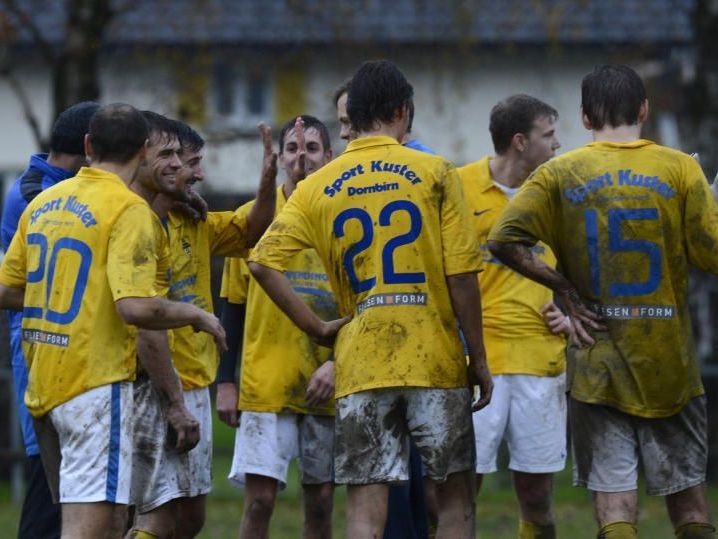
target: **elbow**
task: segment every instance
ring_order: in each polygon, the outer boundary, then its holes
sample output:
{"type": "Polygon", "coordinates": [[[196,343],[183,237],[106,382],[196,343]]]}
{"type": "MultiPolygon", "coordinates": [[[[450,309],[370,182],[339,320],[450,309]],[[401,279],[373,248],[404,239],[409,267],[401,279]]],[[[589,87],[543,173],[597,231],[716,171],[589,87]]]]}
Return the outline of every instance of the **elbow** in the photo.
{"type": "Polygon", "coordinates": [[[257,281],[261,282],[266,275],[268,269],[264,266],[255,262],[249,261],[248,265],[250,272],[257,281]]]}
{"type": "Polygon", "coordinates": [[[124,298],[117,301],[115,305],[118,313],[123,322],[128,325],[139,326],[142,324],[142,318],[140,310],[132,300],[134,298],[124,298]]]}
{"type": "Polygon", "coordinates": [[[488,240],[487,244],[488,248],[492,255],[496,256],[498,259],[501,252],[502,245],[501,243],[494,240],[488,240]]]}

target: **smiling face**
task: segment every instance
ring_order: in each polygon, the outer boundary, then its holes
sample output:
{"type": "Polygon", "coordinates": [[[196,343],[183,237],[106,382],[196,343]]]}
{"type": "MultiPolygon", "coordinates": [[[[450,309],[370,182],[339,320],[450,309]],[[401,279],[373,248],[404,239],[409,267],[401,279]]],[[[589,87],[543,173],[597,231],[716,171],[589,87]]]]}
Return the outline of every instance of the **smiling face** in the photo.
{"type": "Polygon", "coordinates": [[[150,144],[147,149],[146,159],[139,168],[137,177],[139,182],[146,188],[154,192],[173,195],[177,190],[178,173],[182,167],[182,163],[179,157],[180,145],[177,137],[162,133],[153,135],[150,139],[150,144]]]}
{"type": "MultiPolygon", "coordinates": [[[[306,150],[305,163],[306,174],[308,175],[316,171],[330,161],[332,157],[332,153],[330,149],[325,149],[319,131],[312,127],[305,129],[304,134],[306,150]]],[[[283,149],[279,156],[279,162],[281,167],[286,171],[288,176],[291,176],[291,171],[295,165],[298,151],[298,145],[295,129],[290,129],[285,136],[283,149]]]]}
{"type": "Polygon", "coordinates": [[[201,149],[194,151],[184,147],[180,156],[181,157],[182,167],[177,177],[177,190],[181,192],[187,193],[192,190],[195,183],[204,181],[204,173],[201,164],[203,157],[203,150],[201,149]]]}

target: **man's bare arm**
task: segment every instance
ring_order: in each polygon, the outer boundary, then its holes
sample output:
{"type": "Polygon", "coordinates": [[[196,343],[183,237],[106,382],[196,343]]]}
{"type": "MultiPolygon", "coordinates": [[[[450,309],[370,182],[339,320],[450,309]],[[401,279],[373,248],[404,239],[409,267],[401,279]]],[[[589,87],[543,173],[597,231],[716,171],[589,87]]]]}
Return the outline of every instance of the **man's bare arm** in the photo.
{"type": "Polygon", "coordinates": [[[322,321],[304,302],[293,290],[289,281],[283,273],[255,262],[249,262],[248,266],[253,276],[279,308],[303,331],[319,344],[325,346],[332,347],[335,338],[340,328],[350,320],[351,316],[329,321],[322,321]]]}
{"type": "Polygon", "coordinates": [[[255,201],[247,217],[247,244],[251,247],[255,245],[274,218],[276,207],[277,154],[273,151],[272,142],[271,128],[265,124],[258,125],[263,144],[264,150],[263,164],[261,177],[257,192],[255,201]]]}
{"type": "Polygon", "coordinates": [[[138,357],[159,395],[169,424],[176,432],[176,443],[175,448],[181,451],[189,451],[199,443],[199,423],[185,407],[180,381],[173,366],[169,346],[167,332],[163,330],[151,330],[139,329],[138,334],[138,357]]]}
{"type": "Polygon", "coordinates": [[[191,325],[196,331],[203,331],[212,335],[220,351],[224,351],[226,347],[226,339],[224,330],[218,318],[212,314],[192,304],[167,300],[159,297],[144,298],[136,297],[126,297],[115,302],[118,313],[125,323],[145,329],[152,329],[156,330],[169,329],[191,325]]]}
{"type": "Polygon", "coordinates": [[[470,386],[478,385],[480,389],[479,399],[472,407],[473,411],[479,410],[489,404],[493,389],[493,382],[486,361],[486,356],[483,338],[483,333],[481,303],[481,297],[475,273],[466,273],[446,277],[453,309],[463,332],[468,347],[469,357],[468,373],[470,386]]]}
{"type": "Polygon", "coordinates": [[[488,244],[490,252],[506,265],[525,276],[553,290],[568,313],[570,321],[574,329],[579,344],[592,345],[595,341],[586,330],[584,326],[599,330],[605,329],[600,322],[601,318],[584,304],[573,284],[557,271],[546,264],[534,253],[528,245],[516,242],[500,242],[489,240],[488,244]]]}
{"type": "Polygon", "coordinates": [[[5,309],[15,311],[21,311],[23,308],[25,289],[0,285],[0,309],[5,309]]]}

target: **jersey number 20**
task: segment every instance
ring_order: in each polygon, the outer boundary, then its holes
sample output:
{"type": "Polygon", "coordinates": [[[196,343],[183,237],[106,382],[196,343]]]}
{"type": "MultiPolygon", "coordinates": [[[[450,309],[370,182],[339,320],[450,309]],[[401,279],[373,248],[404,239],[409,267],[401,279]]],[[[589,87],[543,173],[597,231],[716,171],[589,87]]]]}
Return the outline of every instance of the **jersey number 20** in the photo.
{"type": "Polygon", "coordinates": [[[60,324],[69,324],[77,317],[86,287],[92,259],[92,251],[86,243],[70,237],[64,237],[57,239],[51,249],[49,262],[46,260],[49,249],[47,237],[40,233],[32,233],[27,236],[27,245],[37,245],[40,249],[39,261],[38,266],[34,271],[30,271],[27,276],[27,283],[36,283],[45,280],[45,307],[25,306],[23,312],[23,316],[29,318],[43,318],[50,322],[60,324]],[[63,312],[53,310],[49,307],[58,256],[63,250],[77,253],[80,257],[80,263],[73,290],[71,302],[69,308],[63,312]]]}
{"type": "MultiPolygon", "coordinates": [[[[389,239],[385,244],[382,250],[383,281],[387,284],[422,283],[427,282],[424,272],[396,272],[394,264],[394,250],[399,247],[414,242],[420,234],[422,227],[422,219],[420,211],[416,205],[406,200],[396,200],[389,203],[383,207],[379,214],[379,226],[386,227],[391,225],[391,218],[394,213],[402,211],[407,213],[410,218],[410,228],[408,232],[389,239]]],[[[333,226],[335,237],[340,238],[344,236],[344,226],[346,222],[352,219],[358,220],[362,227],[362,236],[360,240],[350,246],[346,251],[343,258],[343,265],[349,277],[354,294],[367,291],[376,285],[376,277],[359,280],[355,268],[355,258],[371,246],[374,236],[374,228],[371,216],[365,210],[358,208],[350,208],[341,212],[335,219],[333,226]]]]}

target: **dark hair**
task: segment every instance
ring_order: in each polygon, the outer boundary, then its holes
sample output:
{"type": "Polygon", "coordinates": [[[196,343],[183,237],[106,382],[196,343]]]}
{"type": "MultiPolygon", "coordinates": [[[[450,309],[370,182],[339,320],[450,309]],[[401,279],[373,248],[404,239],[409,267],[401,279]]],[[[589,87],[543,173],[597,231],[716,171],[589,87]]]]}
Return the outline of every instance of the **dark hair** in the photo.
{"type": "Polygon", "coordinates": [[[410,104],[413,96],[413,89],[400,70],[392,63],[386,60],[364,62],[352,78],[349,84],[347,107],[347,113],[353,127],[359,132],[372,130],[377,122],[391,123],[395,115],[401,108],[410,104]]]}
{"type": "Polygon", "coordinates": [[[83,101],[72,106],[61,113],[57,118],[53,126],[50,141],[50,151],[74,155],[85,155],[84,142],[85,135],[88,131],[90,120],[95,113],[100,107],[98,103],[90,101],[83,101]]]}
{"type": "Polygon", "coordinates": [[[539,99],[523,94],[515,94],[501,101],[491,109],[489,129],[496,154],[500,155],[505,153],[511,146],[512,140],[515,134],[520,133],[528,135],[533,127],[536,120],[545,116],[555,121],[558,117],[558,112],[552,107],[539,99]]]}
{"type": "Polygon", "coordinates": [[[646,99],[646,92],[642,80],[634,70],[625,65],[599,65],[593,71],[584,77],[581,88],[583,113],[587,116],[594,130],[599,130],[607,126],[614,127],[637,124],[641,106],[646,99]]]}
{"type": "MultiPolygon", "coordinates": [[[[324,151],[327,151],[331,149],[331,144],[328,130],[324,123],[323,123],[314,116],[306,115],[301,115],[299,116],[303,121],[305,130],[312,128],[317,130],[321,139],[324,151]]],[[[282,153],[284,148],[284,142],[286,134],[295,127],[296,117],[284,124],[280,132],[279,143],[280,153],[282,153]]]]}
{"type": "Polygon", "coordinates": [[[147,123],[142,113],[130,105],[119,103],[115,103],[100,107],[90,120],[88,131],[92,146],[94,160],[99,161],[111,162],[123,164],[129,162],[142,149],[149,134],[147,123]]]}
{"type": "Polygon", "coordinates": [[[347,80],[340,85],[335,91],[333,95],[333,101],[336,108],[339,100],[344,94],[348,94],[349,89],[351,80],[347,80]]]}
{"type": "Polygon", "coordinates": [[[186,149],[192,152],[199,152],[204,147],[205,143],[204,139],[196,130],[186,123],[181,121],[176,121],[177,127],[177,133],[180,144],[183,149],[186,149]]]}
{"type": "Polygon", "coordinates": [[[153,111],[145,110],[141,112],[146,121],[148,126],[149,135],[148,136],[152,145],[170,139],[179,138],[179,122],[175,121],[153,111]]]}

